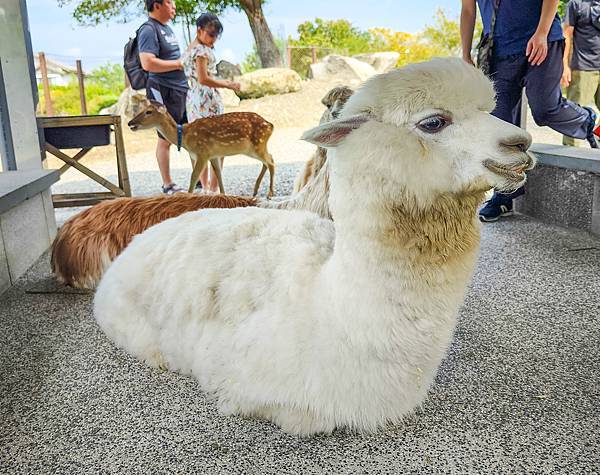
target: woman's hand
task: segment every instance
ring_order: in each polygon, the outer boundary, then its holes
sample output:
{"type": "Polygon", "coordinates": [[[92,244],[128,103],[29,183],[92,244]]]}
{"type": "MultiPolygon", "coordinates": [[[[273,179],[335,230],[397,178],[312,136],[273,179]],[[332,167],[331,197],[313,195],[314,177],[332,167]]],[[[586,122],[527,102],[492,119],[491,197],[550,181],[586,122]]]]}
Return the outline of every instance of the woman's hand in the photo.
{"type": "Polygon", "coordinates": [[[530,39],[527,44],[526,53],[529,63],[533,66],[539,65],[543,63],[547,56],[548,50],[547,39],[547,35],[542,33],[536,32],[530,39]]]}
{"type": "Polygon", "coordinates": [[[241,84],[237,82],[229,81],[228,88],[233,90],[235,91],[239,91],[241,88],[241,84]]]}
{"type": "Polygon", "coordinates": [[[475,67],[477,67],[476,66],[472,58],[469,53],[469,55],[467,56],[463,56],[462,59],[469,64],[475,67]]]}

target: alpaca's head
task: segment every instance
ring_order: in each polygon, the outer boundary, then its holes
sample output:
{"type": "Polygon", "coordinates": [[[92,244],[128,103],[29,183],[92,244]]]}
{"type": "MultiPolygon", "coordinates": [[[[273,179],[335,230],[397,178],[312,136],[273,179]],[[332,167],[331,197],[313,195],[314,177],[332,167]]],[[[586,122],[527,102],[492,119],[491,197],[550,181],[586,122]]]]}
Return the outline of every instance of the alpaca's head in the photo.
{"type": "Polygon", "coordinates": [[[145,107],[134,117],[128,122],[128,125],[133,132],[140,129],[147,129],[155,127],[170,116],[165,106],[159,102],[153,101],[149,101],[145,107]]]}
{"type": "Polygon", "coordinates": [[[381,194],[387,199],[400,199],[408,195],[424,206],[440,194],[475,190],[480,191],[495,187],[502,190],[514,189],[522,185],[526,179],[524,171],[532,167],[534,161],[526,152],[531,142],[530,134],[489,114],[494,107],[494,92],[491,82],[478,70],[459,59],[437,59],[429,62],[414,64],[373,77],[352,95],[342,111],[340,118],[307,131],[302,138],[317,145],[334,149],[333,173],[337,180],[355,188],[381,194]]]}
{"type": "Polygon", "coordinates": [[[342,109],[353,94],[353,90],[346,86],[336,86],[327,92],[321,101],[326,107],[326,109],[323,113],[319,123],[322,124],[338,118],[342,109]]]}

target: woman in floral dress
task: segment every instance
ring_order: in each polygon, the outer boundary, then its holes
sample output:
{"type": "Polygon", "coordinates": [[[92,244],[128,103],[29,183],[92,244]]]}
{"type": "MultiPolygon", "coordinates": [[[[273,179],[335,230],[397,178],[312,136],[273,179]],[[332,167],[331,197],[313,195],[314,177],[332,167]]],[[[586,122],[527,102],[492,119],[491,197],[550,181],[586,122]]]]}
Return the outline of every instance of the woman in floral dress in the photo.
{"type": "MultiPolygon", "coordinates": [[[[189,85],[186,101],[187,118],[190,123],[197,119],[222,114],[224,110],[223,102],[217,88],[228,88],[234,90],[240,90],[239,83],[226,80],[214,79],[217,74],[214,52],[214,44],[222,33],[223,27],[217,16],[210,13],[204,13],[197,20],[197,36],[190,44],[182,59],[185,73],[188,79],[189,85]]],[[[218,184],[216,176],[209,172],[209,165],[199,178],[203,188],[206,192],[217,192],[218,184]]],[[[224,161],[221,157],[221,166],[224,161]]]]}

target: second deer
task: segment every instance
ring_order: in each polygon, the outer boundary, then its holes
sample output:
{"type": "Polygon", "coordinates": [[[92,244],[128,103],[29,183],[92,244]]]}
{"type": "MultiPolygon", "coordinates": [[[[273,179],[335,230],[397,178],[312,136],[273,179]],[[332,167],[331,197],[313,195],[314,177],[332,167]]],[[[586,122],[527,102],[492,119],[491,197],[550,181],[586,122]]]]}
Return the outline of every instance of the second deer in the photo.
{"type": "Polygon", "coordinates": [[[273,159],[267,148],[267,143],[273,131],[273,125],[258,114],[250,112],[235,112],[199,119],[182,126],[179,135],[177,124],[162,104],[153,101],[148,105],[128,123],[129,127],[134,130],[156,127],[167,140],[176,145],[178,144],[188,151],[193,163],[193,168],[188,192],[192,193],[200,175],[210,161],[217,177],[220,191],[224,193],[219,157],[243,154],[259,160],[263,165],[255,184],[253,193],[255,197],[265,173],[269,169],[269,190],[266,198],[271,198],[274,193],[274,171],[275,167],[273,159]]]}

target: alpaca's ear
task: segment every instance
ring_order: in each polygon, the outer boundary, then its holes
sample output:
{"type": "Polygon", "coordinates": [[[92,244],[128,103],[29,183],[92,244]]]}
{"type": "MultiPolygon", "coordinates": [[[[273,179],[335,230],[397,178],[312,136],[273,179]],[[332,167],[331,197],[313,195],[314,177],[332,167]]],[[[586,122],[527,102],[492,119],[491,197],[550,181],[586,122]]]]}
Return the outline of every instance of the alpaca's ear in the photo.
{"type": "Polygon", "coordinates": [[[353,130],[357,129],[362,125],[371,119],[370,115],[365,113],[331,121],[309,130],[302,135],[301,139],[322,147],[335,147],[341,143],[353,130]]]}

